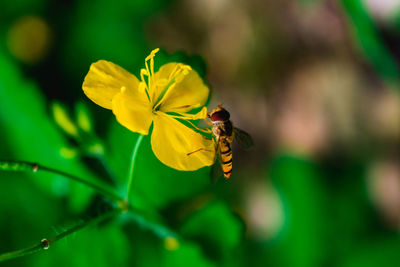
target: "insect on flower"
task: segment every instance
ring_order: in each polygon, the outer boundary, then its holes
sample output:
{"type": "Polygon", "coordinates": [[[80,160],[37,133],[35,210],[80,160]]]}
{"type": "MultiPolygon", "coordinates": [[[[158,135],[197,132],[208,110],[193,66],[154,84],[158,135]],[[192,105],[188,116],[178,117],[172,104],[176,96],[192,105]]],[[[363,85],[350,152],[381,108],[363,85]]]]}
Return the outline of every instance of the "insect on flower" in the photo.
{"type": "MultiPolygon", "coordinates": [[[[208,117],[211,122],[205,120],[208,124],[212,125],[212,133],[216,148],[215,149],[215,159],[218,153],[219,154],[219,158],[224,175],[225,178],[230,178],[232,170],[232,147],[231,147],[233,140],[236,140],[243,149],[247,149],[251,148],[254,144],[253,140],[249,134],[242,130],[234,127],[230,119],[230,113],[219,104],[218,107],[212,110],[208,113],[208,117]]],[[[193,154],[201,149],[188,153],[188,155],[193,154]]]]}
{"type": "Polygon", "coordinates": [[[201,108],[208,99],[209,89],[198,74],[190,66],[180,63],[174,62],[163,65],[157,71],[154,67],[154,57],[159,49],[154,49],[145,60],[145,68],[141,69],[139,79],[114,63],[105,60],[101,60],[92,64],[83,84],[84,93],[94,102],[104,108],[112,110],[118,122],[131,131],[145,135],[149,134],[152,124],[151,139],[151,146],[155,156],[164,164],[177,170],[190,171],[212,165],[214,160],[209,151],[214,151],[215,147],[212,141],[207,139],[202,135],[184,124],[183,122],[193,125],[192,121],[207,118],[207,112],[205,106],[196,114],[188,113],[194,109],[201,108]],[[188,158],[187,153],[202,147],[204,149],[200,152],[188,158]]]}

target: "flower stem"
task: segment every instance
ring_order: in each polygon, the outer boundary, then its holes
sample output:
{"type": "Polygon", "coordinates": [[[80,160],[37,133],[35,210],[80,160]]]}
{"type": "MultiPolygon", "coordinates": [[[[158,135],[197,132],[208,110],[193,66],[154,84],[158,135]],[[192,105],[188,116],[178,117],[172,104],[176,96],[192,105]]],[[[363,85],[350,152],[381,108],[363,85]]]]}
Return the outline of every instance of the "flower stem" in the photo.
{"type": "Polygon", "coordinates": [[[128,202],[133,182],[134,171],[137,154],[139,147],[143,139],[143,135],[139,135],[132,153],[130,169],[129,173],[129,177],[126,194],[125,199],[126,202],[128,202]]]}
{"type": "Polygon", "coordinates": [[[0,262],[27,255],[37,252],[41,250],[47,250],[52,244],[61,239],[82,229],[88,226],[96,224],[114,216],[122,212],[120,209],[113,209],[101,215],[82,222],[55,236],[48,239],[44,238],[38,243],[32,246],[26,248],[5,253],[0,255],[0,262]]]}
{"type": "Polygon", "coordinates": [[[51,168],[39,165],[40,164],[35,163],[19,161],[0,161],[0,171],[29,171],[31,172],[44,171],[63,176],[66,178],[70,179],[85,185],[93,189],[111,200],[118,202],[123,201],[122,197],[112,191],[112,189],[109,189],[107,185],[98,183],[91,182],[84,179],[68,173],[51,168]]]}

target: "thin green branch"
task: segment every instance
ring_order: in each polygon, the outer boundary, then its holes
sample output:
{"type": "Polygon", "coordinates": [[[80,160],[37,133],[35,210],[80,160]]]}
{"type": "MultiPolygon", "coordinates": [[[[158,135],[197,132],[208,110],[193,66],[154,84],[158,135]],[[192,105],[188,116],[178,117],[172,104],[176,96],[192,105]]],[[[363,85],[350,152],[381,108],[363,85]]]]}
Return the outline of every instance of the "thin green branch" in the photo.
{"type": "Polygon", "coordinates": [[[119,203],[119,202],[123,201],[123,198],[114,192],[110,189],[109,189],[107,185],[98,183],[91,182],[77,176],[61,171],[34,163],[19,161],[0,161],[0,171],[24,171],[33,172],[44,171],[63,176],[66,178],[70,179],[85,185],[93,189],[99,193],[110,199],[119,203]]]}
{"type": "Polygon", "coordinates": [[[14,251],[6,253],[0,255],[0,262],[8,260],[19,257],[25,256],[39,251],[43,249],[45,249],[46,245],[46,239],[44,239],[37,244],[27,248],[14,251]]]}
{"type": "Polygon", "coordinates": [[[133,180],[135,164],[137,156],[137,153],[139,149],[139,147],[143,139],[143,135],[139,135],[132,153],[130,170],[129,172],[129,176],[126,194],[125,199],[126,202],[128,202],[130,193],[132,189],[133,180]]]}
{"type": "Polygon", "coordinates": [[[57,241],[86,227],[99,223],[109,218],[111,218],[121,213],[121,209],[113,209],[101,215],[82,222],[55,236],[48,239],[45,238],[40,241],[40,243],[34,245],[26,248],[2,254],[0,254],[0,262],[6,261],[12,259],[19,257],[25,256],[39,251],[49,249],[50,245],[51,245],[57,241]]]}

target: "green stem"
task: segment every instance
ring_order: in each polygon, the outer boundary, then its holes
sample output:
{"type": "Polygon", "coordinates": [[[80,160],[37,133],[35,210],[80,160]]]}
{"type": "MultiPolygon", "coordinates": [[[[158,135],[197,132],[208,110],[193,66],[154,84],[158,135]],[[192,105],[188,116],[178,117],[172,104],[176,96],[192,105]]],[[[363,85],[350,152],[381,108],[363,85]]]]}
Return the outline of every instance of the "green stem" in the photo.
{"type": "Polygon", "coordinates": [[[139,135],[132,153],[130,169],[129,173],[129,177],[126,194],[125,199],[126,202],[128,202],[131,189],[133,182],[134,171],[137,154],[139,147],[143,139],[143,135],[139,135]]]}
{"type": "Polygon", "coordinates": [[[44,171],[63,176],[66,178],[70,179],[85,185],[93,189],[99,193],[112,200],[118,202],[123,201],[123,198],[109,189],[107,185],[94,183],[81,178],[71,174],[51,168],[40,165],[36,163],[25,162],[19,161],[0,161],[0,170],[7,171],[32,171],[30,172],[44,171]]]}
{"type": "Polygon", "coordinates": [[[97,217],[92,218],[86,221],[82,222],[67,230],[55,236],[48,239],[44,238],[39,243],[29,247],[22,249],[2,254],[0,254],[0,262],[8,260],[15,258],[24,256],[43,250],[47,250],[52,244],[61,239],[82,229],[88,226],[93,225],[112,217],[116,215],[121,213],[121,209],[113,209],[97,217]]]}

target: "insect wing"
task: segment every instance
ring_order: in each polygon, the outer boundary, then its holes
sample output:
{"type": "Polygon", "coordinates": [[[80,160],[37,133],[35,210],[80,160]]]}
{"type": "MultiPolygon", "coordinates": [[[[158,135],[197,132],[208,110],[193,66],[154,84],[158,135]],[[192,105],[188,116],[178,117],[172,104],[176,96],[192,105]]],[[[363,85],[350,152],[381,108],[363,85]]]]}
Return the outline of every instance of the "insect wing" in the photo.
{"type": "Polygon", "coordinates": [[[210,176],[211,180],[211,181],[214,185],[219,179],[223,179],[224,177],[223,170],[222,172],[221,164],[219,159],[218,158],[215,162],[215,163],[211,168],[210,176]]]}
{"type": "Polygon", "coordinates": [[[240,147],[246,150],[250,149],[254,144],[254,142],[251,136],[246,132],[242,130],[235,127],[234,126],[234,131],[235,139],[238,143],[240,147]]]}

